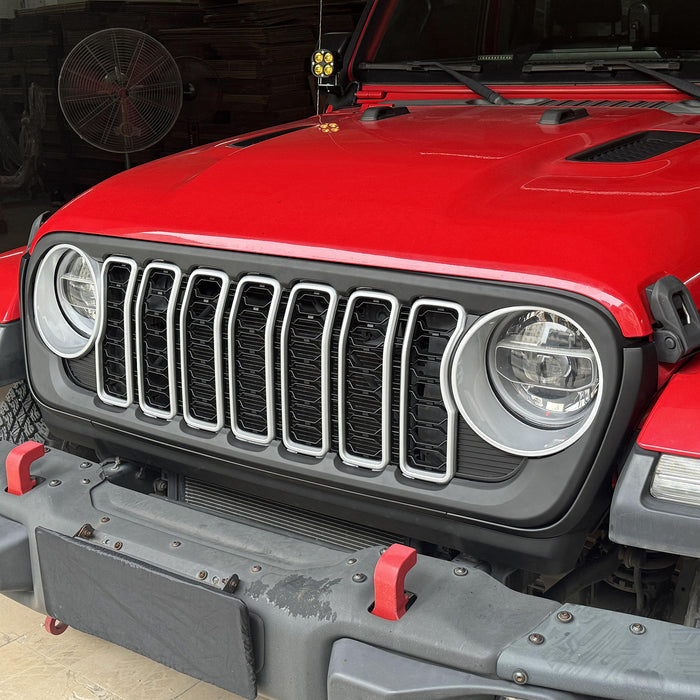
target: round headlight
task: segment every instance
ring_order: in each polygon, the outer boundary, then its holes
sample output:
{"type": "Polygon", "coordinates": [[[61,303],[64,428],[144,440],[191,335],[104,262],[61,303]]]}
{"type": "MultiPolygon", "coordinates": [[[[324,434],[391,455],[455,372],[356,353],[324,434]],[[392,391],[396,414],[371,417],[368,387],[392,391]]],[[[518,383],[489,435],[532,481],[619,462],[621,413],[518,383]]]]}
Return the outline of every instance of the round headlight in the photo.
{"type": "Polygon", "coordinates": [[[55,354],[68,359],[80,357],[91,349],[98,331],[100,310],[97,263],[75,246],[64,244],[55,247],[49,251],[39,265],[34,286],[34,312],[37,329],[43,341],[55,354]]]}
{"type": "Polygon", "coordinates": [[[476,432],[493,445],[515,454],[530,456],[542,456],[562,450],[580,437],[590,425],[599,406],[602,384],[602,374],[599,356],[591,339],[581,327],[563,314],[549,310],[519,307],[496,311],[480,319],[465,335],[456,352],[452,370],[452,386],[456,402],[464,418],[476,432]]]}
{"type": "Polygon", "coordinates": [[[506,407],[526,422],[545,428],[557,428],[578,422],[598,393],[598,367],[593,349],[582,330],[572,322],[562,316],[542,311],[527,311],[508,316],[495,330],[490,340],[487,363],[490,379],[499,397],[506,407]]]}

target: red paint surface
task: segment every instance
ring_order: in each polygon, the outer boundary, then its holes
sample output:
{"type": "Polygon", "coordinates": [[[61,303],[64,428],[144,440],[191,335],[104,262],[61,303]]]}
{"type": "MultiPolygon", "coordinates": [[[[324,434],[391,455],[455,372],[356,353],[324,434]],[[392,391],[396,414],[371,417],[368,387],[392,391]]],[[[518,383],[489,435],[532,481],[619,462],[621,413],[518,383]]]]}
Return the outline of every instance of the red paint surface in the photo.
{"type": "Polygon", "coordinates": [[[25,248],[19,248],[0,255],[0,323],[7,323],[19,319],[20,315],[19,298],[19,275],[20,263],[22,256],[25,252],[25,248]]]}
{"type": "Polygon", "coordinates": [[[700,395],[700,355],[688,363],[671,378],[652,409],[642,428],[637,441],[640,447],[648,450],[700,458],[700,403],[697,399],[700,395]]]}
{"type": "Polygon", "coordinates": [[[20,496],[25,494],[31,490],[36,484],[36,480],[31,478],[30,471],[33,462],[45,455],[45,448],[43,444],[32,441],[26,441],[11,450],[6,459],[7,491],[10,495],[20,496]]]}
{"type": "MultiPolygon", "coordinates": [[[[625,85],[574,85],[565,83],[557,85],[515,84],[510,85],[490,84],[489,86],[507,98],[547,98],[555,100],[591,100],[659,101],[673,102],[688,99],[687,95],[661,83],[625,85]]],[[[442,85],[425,85],[407,84],[393,85],[363,83],[363,91],[358,93],[358,100],[365,102],[380,99],[384,102],[390,102],[394,100],[461,100],[479,98],[468,87],[454,83],[442,85]],[[380,93],[384,97],[373,97],[380,93]]],[[[538,107],[542,111],[547,107],[538,107]]]]}
{"type": "Polygon", "coordinates": [[[417,551],[413,548],[398,544],[393,544],[379,559],[375,568],[374,577],[375,605],[372,614],[383,619],[394,621],[401,619],[406,612],[406,607],[409,597],[405,591],[405,578],[408,572],[417,562],[417,551]]]}
{"type": "MultiPolygon", "coordinates": [[[[555,127],[538,125],[542,106],[417,107],[408,115],[372,123],[359,121],[360,108],[340,110],[319,119],[339,124],[338,132],[319,131],[313,118],[308,128],[241,149],[231,148],[224,142],[153,162],[114,177],[73,201],[46,223],[38,235],[63,230],[240,251],[539,285],[577,293],[598,301],[612,312],[626,337],[644,336],[651,332],[644,287],[670,273],[687,282],[696,300],[700,300],[700,248],[697,235],[700,141],[643,162],[627,164],[603,164],[568,162],[566,157],[611,140],[650,129],[700,132],[700,116],[675,116],[656,109],[588,108],[591,117],[555,127]]],[[[659,100],[678,93],[665,88],[637,86],[632,89],[615,88],[616,96],[659,100]]],[[[566,89],[567,96],[611,97],[609,89],[566,89]]],[[[565,96],[562,88],[520,88],[519,94],[565,96]]]]}

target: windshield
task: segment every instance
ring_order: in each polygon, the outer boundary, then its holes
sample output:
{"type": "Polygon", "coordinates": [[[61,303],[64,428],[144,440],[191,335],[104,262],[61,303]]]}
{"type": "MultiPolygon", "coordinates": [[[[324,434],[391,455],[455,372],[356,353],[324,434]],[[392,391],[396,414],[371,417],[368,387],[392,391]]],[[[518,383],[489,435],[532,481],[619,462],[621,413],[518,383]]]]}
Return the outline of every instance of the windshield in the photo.
{"type": "MultiPolygon", "coordinates": [[[[436,61],[452,64],[464,64],[464,69],[483,73],[482,80],[523,81],[531,73],[548,73],[547,82],[570,81],[569,69],[593,71],[603,63],[618,60],[641,62],[658,69],[670,70],[689,78],[700,75],[700,0],[495,0],[379,0],[359,52],[356,73],[363,83],[389,79],[401,82],[450,82],[445,76],[426,71],[418,75],[401,69],[401,63],[436,61]],[[382,70],[391,73],[380,77],[382,70]]],[[[627,70],[616,82],[645,82],[643,76],[627,70]]]]}

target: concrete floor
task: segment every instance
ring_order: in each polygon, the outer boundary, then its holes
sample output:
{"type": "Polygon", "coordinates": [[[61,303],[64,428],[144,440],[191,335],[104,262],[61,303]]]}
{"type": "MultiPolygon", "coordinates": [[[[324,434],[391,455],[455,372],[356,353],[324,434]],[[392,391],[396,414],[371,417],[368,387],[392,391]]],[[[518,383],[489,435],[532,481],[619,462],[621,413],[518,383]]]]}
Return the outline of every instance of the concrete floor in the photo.
{"type": "Polygon", "coordinates": [[[0,699],[5,700],[179,700],[235,700],[237,696],[174,671],[144,657],[72,629],[59,636],[49,635],[44,628],[44,617],[0,595],[0,699]]]}
{"type": "MultiPolygon", "coordinates": [[[[132,652],[72,629],[59,636],[53,636],[44,631],[44,616],[0,595],[0,700],[175,700],[241,700],[238,696],[184,675],[132,652]]],[[[46,199],[32,202],[4,202],[0,205],[9,230],[0,236],[0,252],[25,245],[34,217],[52,207],[46,199]]],[[[0,387],[0,402],[5,397],[6,389],[0,387]]]]}

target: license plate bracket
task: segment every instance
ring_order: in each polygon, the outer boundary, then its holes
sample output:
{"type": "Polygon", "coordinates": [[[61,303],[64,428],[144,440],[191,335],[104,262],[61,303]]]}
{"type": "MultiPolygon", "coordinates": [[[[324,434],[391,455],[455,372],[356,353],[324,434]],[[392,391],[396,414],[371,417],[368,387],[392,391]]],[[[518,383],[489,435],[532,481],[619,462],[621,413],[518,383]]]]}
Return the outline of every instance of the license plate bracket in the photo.
{"type": "Polygon", "coordinates": [[[75,628],[137,652],[191,676],[201,679],[251,700],[257,696],[254,654],[249,614],[246,605],[231,594],[156,568],[140,561],[93,544],[38,527],[36,535],[47,612],[53,617],[75,628]]]}

